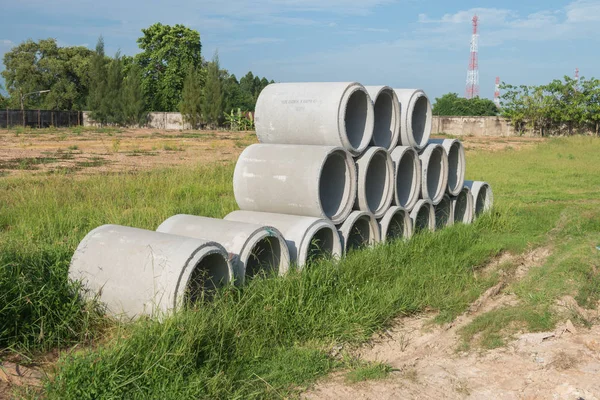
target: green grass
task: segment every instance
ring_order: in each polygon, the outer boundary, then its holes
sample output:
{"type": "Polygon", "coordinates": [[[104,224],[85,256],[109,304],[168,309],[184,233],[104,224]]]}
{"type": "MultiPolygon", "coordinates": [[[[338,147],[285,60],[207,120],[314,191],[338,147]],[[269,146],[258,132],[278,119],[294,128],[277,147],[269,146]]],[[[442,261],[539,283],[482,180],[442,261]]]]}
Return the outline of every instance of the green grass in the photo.
{"type": "Polygon", "coordinates": [[[356,383],[369,380],[378,380],[386,378],[392,371],[392,367],[383,363],[373,362],[371,363],[360,363],[354,367],[354,369],[346,373],[345,377],[347,382],[352,383],[356,383]]]}
{"type": "Polygon", "coordinates": [[[590,304],[597,298],[595,266],[599,251],[585,253],[593,263],[581,266],[580,251],[599,241],[600,166],[597,162],[600,140],[588,138],[556,139],[532,149],[468,155],[468,179],[485,179],[493,185],[496,209],[470,226],[458,225],[433,234],[419,234],[407,243],[400,241],[353,253],[339,263],[323,261],[302,272],[275,279],[255,279],[243,288],[225,288],[212,302],[159,321],[143,320],[124,326],[101,318],[93,304],[83,304],[75,294],[77,289],[66,280],[69,258],[84,234],[98,225],[110,223],[153,229],[169,216],[179,213],[221,217],[236,207],[231,188],[233,166],[166,169],[127,175],[97,175],[74,180],[66,176],[1,178],[0,187],[0,348],[28,354],[93,341],[95,347],[64,353],[54,377],[46,386],[48,398],[276,398],[290,396],[341,365],[328,355],[332,346],[363,343],[398,316],[433,309],[439,311],[438,321],[451,321],[487,288],[496,283],[496,276],[482,277],[473,272],[502,251],[520,252],[542,244],[558,242],[543,274],[509,288],[525,299],[518,310],[498,311],[473,322],[471,339],[480,332],[489,332],[489,348],[504,343],[504,326],[518,326],[536,330],[551,327],[558,317],[549,306],[555,298],[569,291],[583,304],[590,304]],[[574,154],[574,158],[556,157],[560,154],[574,154]],[[566,273],[574,283],[564,283],[566,273]]]}

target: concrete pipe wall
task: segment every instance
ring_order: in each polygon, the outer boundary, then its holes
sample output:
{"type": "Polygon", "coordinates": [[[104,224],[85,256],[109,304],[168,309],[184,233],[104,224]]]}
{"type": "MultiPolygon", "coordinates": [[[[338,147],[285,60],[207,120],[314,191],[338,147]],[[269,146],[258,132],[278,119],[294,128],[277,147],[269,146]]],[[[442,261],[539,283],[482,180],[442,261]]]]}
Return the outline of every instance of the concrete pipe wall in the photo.
{"type": "Polygon", "coordinates": [[[283,235],[275,228],[271,226],[225,220],[191,215],[179,214],[167,219],[157,228],[157,232],[161,232],[205,240],[211,240],[219,243],[225,248],[232,258],[236,283],[241,284],[247,279],[263,273],[270,273],[274,271],[281,275],[288,271],[290,263],[290,255],[283,235]]]}
{"type": "Polygon", "coordinates": [[[352,156],[341,147],[294,145],[255,144],[246,148],[239,157],[234,171],[233,184],[235,198],[240,209],[250,211],[258,211],[325,218],[332,220],[334,224],[342,223],[352,210],[356,193],[356,169],[352,156]]]}
{"type": "Polygon", "coordinates": [[[465,186],[470,189],[473,197],[474,203],[474,220],[483,213],[488,211],[492,208],[493,204],[493,193],[491,187],[487,182],[479,181],[465,181],[465,186]]]}
{"type": "Polygon", "coordinates": [[[346,253],[351,250],[373,245],[381,241],[381,237],[378,224],[373,214],[363,211],[353,211],[343,224],[338,225],[338,230],[344,251],[346,253]]]}
{"type": "Polygon", "coordinates": [[[301,269],[309,262],[314,259],[331,257],[340,258],[343,253],[341,242],[335,225],[329,220],[320,218],[250,211],[234,211],[223,218],[226,220],[273,226],[281,231],[287,243],[291,261],[301,269]]]}
{"type": "Polygon", "coordinates": [[[421,199],[417,203],[411,212],[410,217],[412,221],[413,233],[416,233],[420,231],[425,230],[435,231],[435,218],[434,205],[428,200],[421,199]]]}
{"type": "Polygon", "coordinates": [[[442,199],[438,204],[434,206],[436,230],[442,229],[443,228],[454,224],[454,217],[453,212],[452,201],[449,195],[445,194],[442,199]]]}
{"type": "Polygon", "coordinates": [[[453,211],[454,223],[461,223],[468,224],[472,223],[474,215],[474,202],[473,197],[469,188],[465,186],[457,196],[452,198],[452,205],[453,211]]]}
{"type": "Polygon", "coordinates": [[[461,142],[456,139],[431,139],[430,143],[440,144],[444,149],[448,157],[448,182],[447,191],[450,196],[457,196],[464,186],[466,166],[465,150],[461,142]]]}
{"type": "Polygon", "coordinates": [[[394,204],[403,208],[410,212],[418,200],[420,195],[421,189],[422,174],[420,161],[417,153],[412,147],[406,146],[397,146],[390,154],[394,167],[394,204]]]}
{"type": "Polygon", "coordinates": [[[388,152],[383,147],[370,147],[363,155],[356,159],[356,164],[358,181],[357,190],[357,195],[354,206],[354,210],[360,210],[370,212],[377,218],[382,217],[389,207],[394,197],[394,182],[393,165],[392,160],[388,152]]]}
{"type": "Polygon", "coordinates": [[[365,88],[357,82],[333,82],[329,83],[272,83],[262,90],[257,100],[255,116],[256,133],[260,143],[317,145],[326,146],[341,146],[355,155],[361,154],[371,142],[374,126],[374,111],[372,102],[365,88]]]}
{"type": "Polygon", "coordinates": [[[372,100],[374,108],[374,127],[373,136],[371,141],[371,145],[385,148],[386,150],[390,151],[396,147],[400,136],[400,119],[401,115],[400,104],[395,92],[390,86],[366,86],[365,88],[368,92],[372,100]]]}
{"type": "Polygon", "coordinates": [[[130,318],[145,314],[160,316],[181,306],[187,301],[193,301],[211,296],[211,292],[220,287],[229,283],[233,277],[233,270],[226,251],[219,243],[140,229],[114,225],[103,225],[89,232],[80,243],[73,256],[69,270],[69,278],[76,281],[81,281],[85,288],[91,290],[84,295],[91,297],[98,295],[100,301],[106,304],[108,313],[117,316],[123,315],[130,318]]]}
{"type": "Polygon", "coordinates": [[[408,239],[411,237],[413,232],[412,221],[408,212],[404,208],[397,206],[391,206],[380,220],[378,220],[382,242],[389,240],[404,239],[408,239]]]}
{"type": "Polygon", "coordinates": [[[404,146],[410,146],[420,150],[426,146],[430,137],[432,125],[432,109],[431,104],[424,92],[419,89],[394,89],[400,102],[401,114],[401,127],[400,144],[404,146]]]}
{"type": "Polygon", "coordinates": [[[448,179],[448,158],[443,146],[436,144],[430,144],[419,155],[422,170],[421,173],[421,198],[429,200],[435,205],[441,201],[446,191],[448,179]]]}

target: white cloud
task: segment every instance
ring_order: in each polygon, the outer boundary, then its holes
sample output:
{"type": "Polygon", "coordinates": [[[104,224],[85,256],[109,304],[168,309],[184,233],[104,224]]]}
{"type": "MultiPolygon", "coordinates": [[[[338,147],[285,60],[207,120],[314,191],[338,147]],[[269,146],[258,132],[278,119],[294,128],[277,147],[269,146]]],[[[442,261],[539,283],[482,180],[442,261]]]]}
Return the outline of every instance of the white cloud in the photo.
{"type": "Polygon", "coordinates": [[[1,39],[0,42],[1,45],[6,46],[13,46],[14,44],[15,43],[10,40],[6,39],[1,39]]]}
{"type": "Polygon", "coordinates": [[[579,0],[569,4],[566,8],[567,22],[575,23],[584,22],[591,22],[600,21],[600,2],[592,0],[579,0]]]}

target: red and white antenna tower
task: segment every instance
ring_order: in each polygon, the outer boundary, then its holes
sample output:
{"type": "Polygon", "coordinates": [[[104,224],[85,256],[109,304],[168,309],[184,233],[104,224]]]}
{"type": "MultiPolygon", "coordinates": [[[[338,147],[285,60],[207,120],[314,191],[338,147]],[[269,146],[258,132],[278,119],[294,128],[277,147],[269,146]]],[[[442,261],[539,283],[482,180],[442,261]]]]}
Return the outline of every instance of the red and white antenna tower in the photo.
{"type": "Polygon", "coordinates": [[[496,77],[495,83],[494,102],[499,109],[500,107],[500,77],[496,77]]]}
{"type": "Polygon", "coordinates": [[[466,94],[465,96],[468,100],[479,96],[479,81],[478,58],[478,18],[476,14],[472,20],[473,30],[470,47],[470,59],[466,82],[466,94]]]}

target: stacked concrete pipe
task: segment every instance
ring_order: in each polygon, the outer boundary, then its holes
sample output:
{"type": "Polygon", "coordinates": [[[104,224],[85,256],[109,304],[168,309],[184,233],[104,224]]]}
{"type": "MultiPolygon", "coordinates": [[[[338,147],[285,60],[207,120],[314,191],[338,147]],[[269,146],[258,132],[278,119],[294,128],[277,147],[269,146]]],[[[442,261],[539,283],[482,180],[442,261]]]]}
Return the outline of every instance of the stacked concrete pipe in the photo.
{"type": "Polygon", "coordinates": [[[380,230],[381,240],[383,242],[400,239],[410,239],[413,232],[412,221],[409,214],[406,209],[398,206],[391,206],[381,219],[378,220],[380,230]]]}
{"type": "Polygon", "coordinates": [[[356,160],[357,176],[358,180],[357,189],[357,196],[353,209],[365,211],[372,213],[376,219],[383,216],[389,207],[394,197],[394,183],[393,162],[388,152],[383,147],[370,147],[356,160]]]}
{"type": "Polygon", "coordinates": [[[434,206],[430,200],[422,199],[417,202],[417,203],[411,212],[410,217],[412,221],[413,231],[415,233],[427,230],[434,232],[436,227],[435,221],[435,217],[434,206]]]}
{"type": "Polygon", "coordinates": [[[367,246],[371,246],[381,241],[381,237],[378,224],[373,214],[365,211],[353,211],[344,222],[338,226],[338,230],[344,251],[346,253],[351,250],[362,248],[367,246]]]}
{"type": "Polygon", "coordinates": [[[419,155],[421,163],[421,190],[422,198],[431,201],[433,205],[437,205],[442,199],[447,190],[448,178],[448,158],[446,152],[442,146],[437,144],[428,144],[419,155]]]}
{"type": "Polygon", "coordinates": [[[462,143],[456,139],[431,139],[430,143],[441,145],[446,152],[448,160],[448,176],[447,191],[450,196],[457,196],[464,186],[466,166],[465,152],[462,143]]]}
{"type": "Polygon", "coordinates": [[[438,230],[448,226],[453,225],[454,221],[453,209],[452,204],[452,200],[448,194],[445,194],[442,199],[438,204],[434,206],[435,220],[436,230],[438,230]]]}
{"type": "Polygon", "coordinates": [[[394,205],[402,207],[410,212],[419,199],[421,188],[422,175],[421,166],[418,154],[414,148],[406,146],[398,146],[390,153],[394,168],[394,205]]]}
{"type": "Polygon", "coordinates": [[[233,180],[234,195],[240,210],[257,211],[306,216],[331,219],[334,224],[342,223],[351,212],[356,194],[356,173],[354,161],[350,154],[341,147],[273,144],[255,144],[246,148],[240,156],[235,168],[233,180]]]}
{"type": "Polygon", "coordinates": [[[469,188],[465,186],[458,194],[457,196],[452,198],[452,208],[454,223],[461,223],[468,224],[472,223],[474,215],[474,202],[473,197],[469,188]]]}
{"type": "Polygon", "coordinates": [[[423,91],[419,89],[394,89],[400,102],[401,114],[401,127],[400,144],[404,146],[411,146],[418,150],[423,149],[427,144],[430,138],[432,123],[432,107],[427,97],[423,91]]]}
{"type": "Polygon", "coordinates": [[[157,228],[157,232],[161,232],[217,242],[223,245],[232,258],[236,283],[242,284],[246,279],[262,274],[270,274],[274,272],[280,275],[284,274],[288,271],[290,263],[290,255],[284,237],[276,228],[263,224],[257,224],[190,215],[180,214],[168,218],[157,228]]]}
{"type": "Polygon", "coordinates": [[[89,232],[80,243],[73,256],[69,270],[69,278],[75,281],[81,281],[84,288],[83,294],[90,298],[97,298],[106,305],[108,314],[133,318],[143,315],[161,316],[181,307],[184,303],[210,297],[215,289],[227,284],[233,279],[233,269],[225,249],[219,244],[215,242],[116,225],[103,225],[89,232]]]}
{"type": "Polygon", "coordinates": [[[288,247],[291,261],[301,269],[313,259],[333,257],[340,258],[343,253],[341,242],[335,225],[329,220],[320,218],[290,215],[248,211],[235,211],[225,216],[225,220],[264,225],[268,224],[278,229],[285,237],[288,247]]]}
{"type": "Polygon", "coordinates": [[[401,111],[399,101],[395,91],[390,86],[366,86],[365,88],[368,92],[372,100],[374,108],[374,128],[371,143],[371,145],[385,148],[386,150],[391,151],[397,146],[400,135],[400,127],[401,111]]]}
{"type": "Polygon", "coordinates": [[[483,213],[488,211],[492,208],[493,204],[493,193],[491,187],[487,182],[479,181],[472,181],[469,180],[465,181],[465,187],[470,189],[473,197],[474,203],[474,220],[478,217],[483,213]]]}
{"type": "Polygon", "coordinates": [[[281,83],[271,84],[262,90],[256,103],[255,116],[256,133],[260,143],[275,144],[293,144],[327,146],[341,146],[354,155],[359,155],[365,150],[371,141],[374,127],[374,113],[372,101],[366,89],[357,82],[331,82],[329,83],[281,83]]]}

